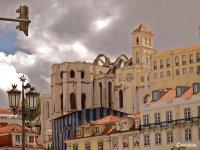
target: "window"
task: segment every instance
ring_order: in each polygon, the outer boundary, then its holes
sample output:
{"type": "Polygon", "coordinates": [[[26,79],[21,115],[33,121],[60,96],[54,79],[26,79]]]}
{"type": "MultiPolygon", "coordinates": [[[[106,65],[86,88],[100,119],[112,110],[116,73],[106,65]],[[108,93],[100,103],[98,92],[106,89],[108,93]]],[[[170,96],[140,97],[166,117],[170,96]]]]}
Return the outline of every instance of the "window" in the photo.
{"type": "Polygon", "coordinates": [[[63,72],[60,73],[60,78],[63,79],[63,72]]]}
{"type": "Polygon", "coordinates": [[[193,71],[193,67],[190,67],[190,72],[191,74],[195,71],[193,71]]]}
{"type": "Polygon", "coordinates": [[[144,76],[141,76],[141,82],[144,82],[144,76]]]}
{"type": "Polygon", "coordinates": [[[200,55],[199,51],[196,55],[196,61],[199,62],[200,62],[200,55]]]}
{"type": "Polygon", "coordinates": [[[167,71],[167,77],[170,77],[170,71],[167,71]]]}
{"type": "Polygon", "coordinates": [[[152,46],[151,42],[151,39],[149,39],[149,44],[150,48],[152,46]]]}
{"type": "Polygon", "coordinates": [[[176,74],[177,76],[180,75],[179,69],[176,69],[176,74]]]}
{"type": "Polygon", "coordinates": [[[15,142],[20,143],[20,135],[15,135],[15,142]]]}
{"type": "Polygon", "coordinates": [[[200,66],[197,66],[197,74],[200,74],[200,66]]]}
{"type": "Polygon", "coordinates": [[[172,111],[167,111],[166,114],[166,119],[167,123],[171,123],[172,121],[172,111]]]}
{"type": "Polygon", "coordinates": [[[125,137],[123,139],[123,148],[129,148],[129,138],[125,137]]]}
{"type": "Polygon", "coordinates": [[[150,140],[149,135],[144,135],[144,146],[146,146],[150,145],[150,140]]]}
{"type": "Polygon", "coordinates": [[[139,37],[137,37],[136,40],[136,44],[139,45],[139,37]]]}
{"type": "Polygon", "coordinates": [[[100,98],[100,106],[102,107],[103,106],[102,101],[103,96],[102,95],[102,83],[100,81],[99,86],[99,92],[100,96],[99,94],[100,98]]]}
{"type": "Polygon", "coordinates": [[[109,108],[111,108],[112,104],[112,83],[110,82],[108,82],[108,98],[109,104],[109,108]]]}
{"type": "Polygon", "coordinates": [[[198,138],[200,141],[200,127],[198,127],[198,138]]]}
{"type": "Polygon", "coordinates": [[[197,109],[198,115],[199,118],[200,116],[200,107],[199,105],[197,109]]]}
{"type": "Polygon", "coordinates": [[[99,142],[98,143],[98,150],[103,150],[103,142],[101,141],[99,142]]]}
{"type": "Polygon", "coordinates": [[[168,131],[167,134],[167,143],[173,143],[173,131],[168,131]]]}
{"type": "Polygon", "coordinates": [[[161,59],[160,62],[160,69],[163,69],[163,59],[161,59]]]}
{"type": "Polygon", "coordinates": [[[156,124],[159,124],[160,122],[160,113],[155,113],[154,116],[154,120],[156,124]]]}
{"type": "Polygon", "coordinates": [[[170,66],[170,58],[167,58],[166,61],[166,65],[168,69],[170,66]]]}
{"type": "Polygon", "coordinates": [[[189,63],[193,63],[193,54],[190,54],[189,57],[189,63]]]}
{"type": "Polygon", "coordinates": [[[87,94],[83,93],[81,95],[81,108],[84,109],[86,108],[86,95],[87,94]]]}
{"type": "Polygon", "coordinates": [[[77,108],[76,99],[76,95],[73,93],[71,93],[70,96],[70,105],[72,110],[76,109],[74,110],[76,110],[77,108]]]}
{"type": "Polygon", "coordinates": [[[175,65],[178,66],[179,66],[179,57],[177,55],[175,58],[175,65]]]}
{"type": "Polygon", "coordinates": [[[193,94],[198,94],[200,91],[200,83],[194,83],[193,86],[193,94]]]}
{"type": "Polygon", "coordinates": [[[185,68],[183,68],[183,75],[186,75],[187,73],[187,69],[185,68]]]}
{"type": "Polygon", "coordinates": [[[73,150],[78,150],[78,144],[73,144],[73,150]]]}
{"type": "Polygon", "coordinates": [[[156,133],[155,136],[155,144],[161,144],[161,133],[156,133]]]}
{"type": "Polygon", "coordinates": [[[85,76],[85,74],[83,70],[81,72],[81,78],[83,79],[85,76]]]}
{"type": "Polygon", "coordinates": [[[164,75],[163,72],[160,72],[160,76],[161,78],[165,76],[164,75]]]}
{"type": "Polygon", "coordinates": [[[185,119],[190,119],[191,115],[190,108],[186,108],[185,110],[184,108],[184,113],[185,119]]]}
{"type": "Polygon", "coordinates": [[[62,113],[63,110],[63,94],[61,94],[60,97],[60,107],[62,113]]]}
{"type": "Polygon", "coordinates": [[[182,65],[185,65],[186,63],[186,56],[184,54],[182,57],[182,65]]]}
{"type": "Polygon", "coordinates": [[[189,141],[192,140],[192,134],[191,129],[187,128],[189,129],[185,129],[185,141],[189,141]]]}
{"type": "Polygon", "coordinates": [[[154,70],[158,69],[157,68],[157,62],[155,61],[153,61],[154,70]]]}
{"type": "Polygon", "coordinates": [[[47,100],[46,105],[46,118],[49,118],[49,102],[47,100]]]}
{"type": "Polygon", "coordinates": [[[70,72],[70,78],[75,78],[75,72],[76,71],[72,70],[70,72]]]}
{"type": "Polygon", "coordinates": [[[93,129],[95,129],[95,133],[99,133],[99,127],[97,126],[93,129]]]}
{"type": "Polygon", "coordinates": [[[154,73],[154,79],[158,78],[157,77],[157,73],[154,73]]]}
{"type": "Polygon", "coordinates": [[[34,143],[34,137],[33,136],[29,136],[29,143],[34,143]]]}
{"type": "Polygon", "coordinates": [[[90,143],[86,143],[85,146],[85,150],[91,150],[91,146],[90,143]]]}
{"type": "Polygon", "coordinates": [[[149,115],[144,115],[143,118],[144,125],[150,124],[149,123],[149,115]]]}
{"type": "Polygon", "coordinates": [[[145,46],[148,46],[147,42],[148,43],[146,36],[145,39],[145,46]]]}
{"type": "Polygon", "coordinates": [[[137,50],[136,55],[136,63],[138,64],[140,61],[139,56],[139,52],[137,50]]]}
{"type": "Polygon", "coordinates": [[[123,91],[121,90],[119,90],[119,108],[123,108],[123,91]]]}

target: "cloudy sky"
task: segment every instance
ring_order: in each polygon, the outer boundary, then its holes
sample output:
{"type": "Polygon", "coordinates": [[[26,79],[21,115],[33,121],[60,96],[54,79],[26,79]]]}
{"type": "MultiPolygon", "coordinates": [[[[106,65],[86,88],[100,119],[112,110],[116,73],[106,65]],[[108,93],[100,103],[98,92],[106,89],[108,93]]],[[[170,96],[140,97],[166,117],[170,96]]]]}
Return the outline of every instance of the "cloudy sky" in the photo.
{"type": "Polygon", "coordinates": [[[103,53],[110,57],[114,58],[123,53],[131,57],[131,31],[142,23],[149,27],[155,34],[154,47],[159,51],[172,48],[182,47],[187,45],[200,43],[199,33],[200,17],[200,0],[109,0],[22,0],[0,0],[0,17],[9,17],[14,18],[18,17],[16,10],[21,5],[27,5],[30,9],[30,18],[31,20],[29,36],[27,37],[21,32],[15,29],[17,23],[0,21],[0,107],[8,107],[6,90],[10,88],[11,83],[18,83],[20,86],[19,77],[22,73],[28,76],[30,81],[39,91],[47,93],[49,89],[51,66],[53,63],[65,61],[93,61],[97,54],[103,53]]]}

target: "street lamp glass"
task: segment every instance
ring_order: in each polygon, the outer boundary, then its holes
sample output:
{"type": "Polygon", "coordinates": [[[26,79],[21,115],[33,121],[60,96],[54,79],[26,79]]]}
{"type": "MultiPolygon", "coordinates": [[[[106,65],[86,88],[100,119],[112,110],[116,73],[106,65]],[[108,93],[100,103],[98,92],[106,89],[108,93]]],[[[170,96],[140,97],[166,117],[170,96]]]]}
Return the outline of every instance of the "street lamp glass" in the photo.
{"type": "Polygon", "coordinates": [[[39,93],[37,92],[33,89],[30,90],[30,91],[26,93],[26,95],[27,105],[29,109],[36,109],[37,105],[38,105],[39,97],[39,93]]]}
{"type": "Polygon", "coordinates": [[[14,110],[18,109],[20,103],[20,99],[21,91],[17,90],[16,87],[18,86],[14,85],[12,87],[14,88],[9,91],[7,91],[8,95],[9,102],[10,108],[12,108],[14,110]]]}

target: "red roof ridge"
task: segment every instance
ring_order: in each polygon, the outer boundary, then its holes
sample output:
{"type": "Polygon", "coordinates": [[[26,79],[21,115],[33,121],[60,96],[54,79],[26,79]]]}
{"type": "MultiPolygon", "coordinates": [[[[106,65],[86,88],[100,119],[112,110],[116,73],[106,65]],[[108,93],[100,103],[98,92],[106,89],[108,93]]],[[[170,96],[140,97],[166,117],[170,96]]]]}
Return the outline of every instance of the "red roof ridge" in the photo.
{"type": "Polygon", "coordinates": [[[140,24],[140,26],[133,31],[136,32],[143,32],[148,33],[152,35],[153,35],[152,31],[149,30],[144,24],[140,24]]]}

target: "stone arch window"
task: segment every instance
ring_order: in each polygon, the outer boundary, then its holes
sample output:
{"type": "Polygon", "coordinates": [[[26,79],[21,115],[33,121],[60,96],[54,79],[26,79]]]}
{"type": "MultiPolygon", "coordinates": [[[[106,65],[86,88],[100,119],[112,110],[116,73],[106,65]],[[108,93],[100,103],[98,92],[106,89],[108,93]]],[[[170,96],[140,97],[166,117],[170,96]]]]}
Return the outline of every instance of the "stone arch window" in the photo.
{"type": "Polygon", "coordinates": [[[145,39],[145,46],[148,46],[148,41],[146,36],[145,39]]]}
{"type": "Polygon", "coordinates": [[[77,109],[76,98],[76,97],[75,93],[71,93],[70,96],[70,103],[71,109],[77,109]]]}
{"type": "Polygon", "coordinates": [[[112,83],[110,82],[108,82],[108,98],[109,104],[109,108],[111,108],[112,104],[112,83]]]}
{"type": "Polygon", "coordinates": [[[139,63],[139,52],[137,50],[136,55],[136,63],[139,63]]]}
{"type": "Polygon", "coordinates": [[[85,74],[83,70],[81,72],[81,78],[83,79],[85,76],[85,74]]]}
{"type": "Polygon", "coordinates": [[[123,108],[123,91],[121,90],[119,90],[119,108],[123,108]]]}
{"type": "Polygon", "coordinates": [[[75,78],[75,72],[76,71],[72,70],[70,72],[70,78],[75,78]]]}
{"type": "Polygon", "coordinates": [[[136,44],[139,45],[139,37],[136,37],[136,44]]]}
{"type": "Polygon", "coordinates": [[[81,95],[81,108],[84,109],[86,108],[86,95],[87,94],[83,93],[81,95]]]}
{"type": "Polygon", "coordinates": [[[61,103],[60,108],[62,112],[63,110],[63,94],[61,94],[60,97],[60,105],[61,103]]]}
{"type": "Polygon", "coordinates": [[[46,105],[46,118],[49,118],[49,102],[47,100],[46,105]]]}
{"type": "Polygon", "coordinates": [[[144,98],[143,103],[144,101],[144,104],[148,102],[150,96],[148,95],[147,94],[144,98]]]}
{"type": "Polygon", "coordinates": [[[103,83],[99,82],[99,92],[100,96],[99,94],[100,98],[99,96],[100,100],[100,105],[102,108],[102,97],[103,99],[102,92],[102,84],[103,83]]]}

